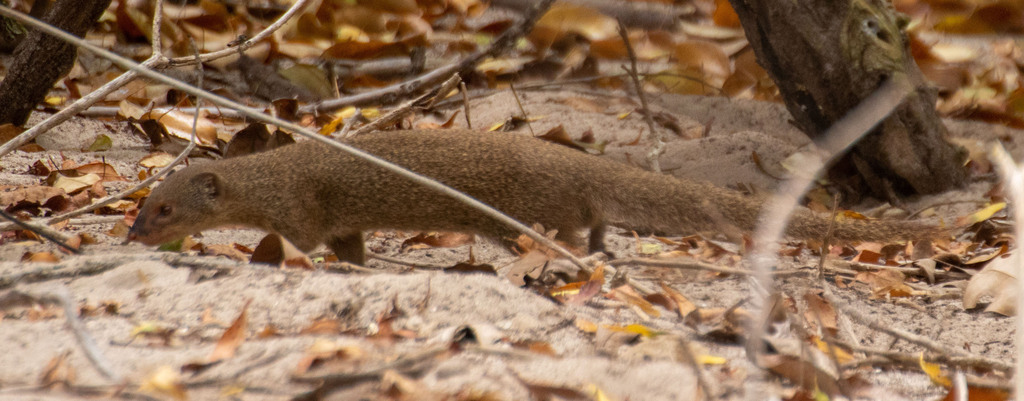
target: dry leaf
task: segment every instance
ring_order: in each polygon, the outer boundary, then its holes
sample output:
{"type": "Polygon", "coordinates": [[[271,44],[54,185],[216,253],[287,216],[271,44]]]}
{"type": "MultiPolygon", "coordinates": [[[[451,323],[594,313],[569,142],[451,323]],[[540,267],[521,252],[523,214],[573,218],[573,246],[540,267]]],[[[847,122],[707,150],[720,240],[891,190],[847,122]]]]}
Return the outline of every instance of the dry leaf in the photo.
{"type": "Polygon", "coordinates": [[[575,295],[565,301],[566,304],[571,305],[582,305],[588,300],[600,293],[605,281],[604,276],[605,264],[599,264],[588,281],[583,284],[575,295]]]}
{"type": "Polygon", "coordinates": [[[475,235],[456,232],[430,232],[428,233],[421,233],[404,241],[401,246],[402,251],[443,247],[455,247],[475,243],[475,235]]]}
{"type": "Polygon", "coordinates": [[[246,301],[239,315],[218,341],[216,346],[207,359],[207,363],[212,363],[233,357],[238,348],[245,341],[245,333],[247,326],[247,310],[252,301],[251,299],[246,301]]]}
{"type": "Polygon", "coordinates": [[[551,43],[570,33],[577,34],[591,41],[595,41],[617,36],[617,28],[618,24],[616,20],[588,7],[564,2],[556,2],[537,22],[529,37],[536,43],[551,43]]]}
{"type": "Polygon", "coordinates": [[[176,157],[166,152],[154,152],[146,156],[139,160],[139,165],[146,168],[161,168],[170,164],[176,157]]]}
{"type": "Polygon", "coordinates": [[[808,307],[804,314],[806,320],[812,324],[816,323],[819,328],[825,331],[823,334],[834,336],[838,335],[838,321],[836,312],[833,306],[818,294],[812,293],[806,293],[803,297],[808,307]]]}
{"type": "Polygon", "coordinates": [[[52,388],[58,385],[69,386],[75,384],[76,373],[74,367],[69,363],[70,351],[64,351],[59,355],[51,359],[43,369],[38,381],[40,386],[47,388],[52,388]]]}
{"type": "Polygon", "coordinates": [[[76,177],[72,177],[59,173],[53,173],[48,179],[48,181],[52,179],[51,187],[64,190],[66,193],[71,194],[81,190],[89,188],[94,184],[101,181],[102,179],[98,174],[87,174],[76,177]]]}
{"type": "Polygon", "coordinates": [[[986,307],[985,311],[998,313],[1007,316],[1015,316],[1018,292],[1016,255],[993,260],[983,270],[972,277],[964,291],[962,302],[965,309],[975,309],[982,296],[990,296],[995,299],[986,307]]]}
{"type": "Polygon", "coordinates": [[[21,258],[21,262],[51,263],[56,263],[60,261],[59,257],[51,252],[26,252],[21,258]]]}
{"type": "Polygon", "coordinates": [[[276,234],[267,234],[260,242],[254,250],[249,263],[263,263],[304,268],[312,268],[313,264],[306,254],[289,242],[276,234]]]}
{"type": "Polygon", "coordinates": [[[631,287],[625,285],[612,289],[606,296],[612,299],[616,299],[636,307],[648,315],[654,317],[659,317],[660,313],[651,303],[645,300],[631,287]]]}

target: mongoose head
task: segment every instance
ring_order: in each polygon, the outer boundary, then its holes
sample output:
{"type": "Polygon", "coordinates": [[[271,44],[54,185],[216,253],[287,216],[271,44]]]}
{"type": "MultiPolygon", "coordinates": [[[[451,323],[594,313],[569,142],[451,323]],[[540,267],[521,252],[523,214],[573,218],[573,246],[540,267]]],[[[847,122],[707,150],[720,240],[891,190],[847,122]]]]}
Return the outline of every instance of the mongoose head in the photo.
{"type": "Polygon", "coordinates": [[[185,236],[218,226],[225,214],[224,205],[225,188],[223,180],[217,173],[198,167],[189,167],[172,174],[152,192],[144,204],[128,234],[128,241],[139,241],[148,245],[155,245],[179,239],[185,236]]]}

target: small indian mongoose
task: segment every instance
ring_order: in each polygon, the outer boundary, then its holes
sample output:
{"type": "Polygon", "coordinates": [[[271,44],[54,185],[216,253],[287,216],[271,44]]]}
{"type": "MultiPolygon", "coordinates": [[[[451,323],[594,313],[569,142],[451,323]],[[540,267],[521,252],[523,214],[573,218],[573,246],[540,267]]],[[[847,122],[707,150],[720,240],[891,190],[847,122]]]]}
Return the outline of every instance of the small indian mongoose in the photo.
{"type": "MultiPolygon", "coordinates": [[[[507,242],[519,234],[468,206],[343,152],[310,140],[260,153],[191,166],[171,174],[146,200],[128,236],[151,246],[219,226],[242,225],[280,234],[306,253],[325,242],[341,261],[364,263],[363,231],[379,229],[463,231],[507,242]]],[[[687,234],[732,224],[747,231],[755,228],[761,204],[758,200],[711,184],[685,180],[643,170],[538,139],[511,133],[480,133],[460,130],[380,132],[359,137],[348,142],[353,146],[437,180],[494,207],[527,224],[540,223],[547,229],[558,229],[557,238],[576,244],[579,229],[589,229],[589,251],[602,251],[605,225],[649,232],[687,234]]],[[[876,240],[924,238],[939,231],[922,223],[858,220],[846,220],[835,223],[834,237],[849,240],[876,240]]],[[[803,239],[824,238],[831,218],[803,209],[793,215],[786,234],[803,239]]]]}

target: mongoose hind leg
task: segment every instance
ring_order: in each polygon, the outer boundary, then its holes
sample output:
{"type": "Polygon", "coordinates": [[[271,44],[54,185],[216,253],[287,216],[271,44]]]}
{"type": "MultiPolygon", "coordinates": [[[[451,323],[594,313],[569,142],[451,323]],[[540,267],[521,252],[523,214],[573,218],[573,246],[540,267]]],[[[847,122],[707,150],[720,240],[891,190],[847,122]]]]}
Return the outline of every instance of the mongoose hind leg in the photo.
{"type": "Polygon", "coordinates": [[[326,244],[335,254],[340,261],[361,265],[365,264],[365,246],[362,232],[357,231],[355,232],[339,234],[331,237],[327,240],[326,244]]]}
{"type": "Polygon", "coordinates": [[[611,253],[607,252],[605,248],[604,239],[607,226],[604,224],[598,223],[590,228],[590,231],[588,241],[588,251],[590,254],[599,253],[605,253],[611,257],[615,257],[611,253]]]}

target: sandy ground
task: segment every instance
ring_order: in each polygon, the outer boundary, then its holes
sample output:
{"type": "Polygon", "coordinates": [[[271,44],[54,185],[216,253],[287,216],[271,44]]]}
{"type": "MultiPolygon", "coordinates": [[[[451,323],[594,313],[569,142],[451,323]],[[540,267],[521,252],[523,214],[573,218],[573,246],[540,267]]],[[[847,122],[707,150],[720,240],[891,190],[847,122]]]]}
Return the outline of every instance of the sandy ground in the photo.
{"type": "MultiPolygon", "coordinates": [[[[380,233],[369,241],[370,250],[418,264],[452,265],[473,258],[496,267],[499,274],[449,273],[370,260],[369,271],[283,269],[207,257],[170,260],[167,254],[105,234],[111,223],[66,227],[65,232],[90,231],[101,243],[85,247],[86,256],[65,256],[59,265],[17,263],[25,251],[56,250],[51,244],[7,242],[0,247],[0,277],[6,278],[32,271],[76,273],[43,281],[27,275],[12,289],[37,296],[67,292],[76,307],[117,306],[82,315],[85,331],[92,335],[108,366],[128,384],[122,388],[100,374],[86,358],[58,307],[0,302],[0,345],[0,400],[105,399],[119,389],[127,399],[173,399],[168,394],[139,389],[163,367],[177,368],[206,358],[248,301],[245,341],[234,356],[198,372],[180,373],[189,399],[283,400],[314,389],[315,385],[294,380],[292,375],[334,372],[379,372],[378,367],[393,367],[386,373],[357,380],[326,394],[325,399],[434,399],[485,400],[558,399],[598,399],[595,390],[612,400],[688,400],[698,395],[696,374],[680,347],[686,343],[695,354],[724,357],[724,362],[704,365],[704,375],[720,399],[742,399],[745,389],[760,388],[783,397],[792,393],[793,385],[775,376],[762,377],[735,342],[696,332],[672,311],[656,306],[656,314],[641,311],[627,303],[598,296],[580,305],[563,305],[515,284],[507,276],[516,257],[509,251],[487,241],[459,247],[400,251],[401,242],[414,233],[380,233]],[[587,322],[608,326],[641,324],[660,333],[649,337],[583,329],[587,322]],[[39,387],[49,362],[69,353],[57,376],[71,384],[39,387]],[[160,328],[166,335],[134,335],[146,326],[160,328]],[[302,370],[314,355],[322,355],[323,366],[302,370]],[[529,343],[544,344],[545,353],[514,346],[529,343]],[[434,348],[448,351],[417,359],[417,354],[434,348]],[[416,367],[387,365],[411,358],[416,367]],[[315,323],[333,321],[330,331],[315,323]]],[[[750,157],[755,151],[766,166],[774,166],[806,142],[779,105],[705,97],[659,96],[652,107],[676,118],[682,132],[698,136],[710,125],[707,136],[696,139],[672,138],[661,164],[670,174],[732,186],[740,183],[767,192],[778,183],[758,169],[750,157]]],[[[890,325],[931,338],[950,347],[1012,362],[1012,319],[963,309],[957,297],[922,296],[897,300],[872,300],[865,285],[837,288],[807,275],[779,280],[778,287],[795,300],[829,285],[848,305],[890,325]]],[[[642,162],[647,142],[631,143],[646,127],[639,113],[619,117],[637,107],[629,98],[570,92],[521,91],[525,110],[540,119],[531,124],[536,133],[561,124],[575,137],[590,129],[597,140],[610,142],[606,157],[634,164],[642,162]]],[[[0,184],[35,184],[39,178],[23,173],[35,160],[64,157],[80,162],[104,159],[123,175],[134,176],[148,143],[131,135],[121,122],[76,119],[38,139],[47,153],[14,153],[3,158],[0,184]],[[115,139],[112,151],[80,152],[100,132],[115,139]]],[[[672,269],[619,266],[626,274],[653,288],[664,282],[701,308],[729,308],[748,298],[749,286],[744,277],[672,269]]],[[[883,368],[858,371],[872,386],[862,399],[938,399],[946,392],[916,370],[883,368]]],[[[471,100],[473,127],[488,127],[520,112],[508,93],[471,100]]],[[[847,325],[840,335],[871,347],[915,353],[920,349],[860,325],[847,325]]],[[[973,123],[949,122],[952,134],[973,140],[1009,138],[1007,144],[1018,159],[1022,152],[1008,129],[973,123]]],[[[911,200],[909,210],[956,200],[981,201],[992,183],[980,181],[953,193],[911,200]]],[[[205,233],[201,240],[207,244],[238,243],[253,247],[262,234],[249,230],[220,230],[205,233]]],[[[615,231],[608,237],[609,250],[619,257],[637,256],[638,242],[630,232],[615,231]]],[[[779,268],[813,271],[818,259],[806,251],[782,261],[779,268]]],[[[937,206],[937,215],[951,219],[975,210],[973,203],[937,206]]],[[[734,257],[706,260],[727,266],[738,266],[734,257]]],[[[654,238],[640,238],[639,244],[658,244],[654,238]]]]}

